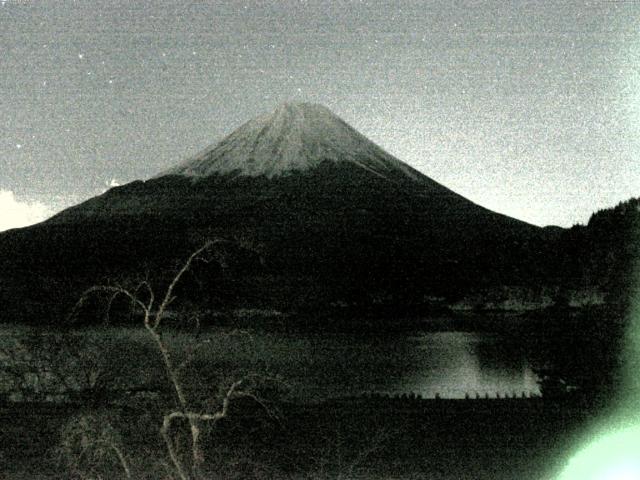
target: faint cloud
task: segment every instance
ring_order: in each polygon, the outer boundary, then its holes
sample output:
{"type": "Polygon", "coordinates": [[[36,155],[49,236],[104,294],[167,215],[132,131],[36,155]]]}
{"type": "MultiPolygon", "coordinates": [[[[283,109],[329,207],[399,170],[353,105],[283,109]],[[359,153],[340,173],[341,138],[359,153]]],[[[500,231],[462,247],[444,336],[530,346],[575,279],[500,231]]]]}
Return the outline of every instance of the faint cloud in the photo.
{"type": "Polygon", "coordinates": [[[43,221],[54,213],[51,207],[39,202],[34,202],[18,200],[12,191],[0,189],[0,231],[28,226],[43,221]]]}
{"type": "Polygon", "coordinates": [[[112,188],[121,186],[121,183],[115,178],[110,178],[112,179],[108,181],[104,181],[104,187],[99,190],[96,194],[103,194],[110,190],[112,188]]]}

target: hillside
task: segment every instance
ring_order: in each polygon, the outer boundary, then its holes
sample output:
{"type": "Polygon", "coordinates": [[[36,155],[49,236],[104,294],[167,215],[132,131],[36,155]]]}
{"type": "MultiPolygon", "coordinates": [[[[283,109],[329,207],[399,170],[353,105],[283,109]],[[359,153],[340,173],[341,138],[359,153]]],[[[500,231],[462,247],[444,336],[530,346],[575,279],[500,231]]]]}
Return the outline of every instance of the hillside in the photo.
{"type": "Polygon", "coordinates": [[[263,308],[287,312],[318,311],[337,305],[351,305],[363,310],[376,306],[411,308],[435,302],[450,304],[470,294],[510,287],[534,289],[546,284],[553,288],[567,275],[553,266],[566,261],[558,252],[557,238],[567,238],[561,230],[539,228],[480,207],[422,174],[382,150],[324,107],[310,104],[287,104],[238,128],[219,143],[183,163],[151,179],[123,185],[66,210],[40,225],[0,234],[0,261],[3,303],[11,311],[23,313],[28,304],[28,316],[47,315],[54,303],[63,311],[86,285],[150,272],[157,281],[166,277],[177,262],[209,237],[226,239],[219,261],[200,269],[197,281],[185,292],[207,308],[263,308]]]}

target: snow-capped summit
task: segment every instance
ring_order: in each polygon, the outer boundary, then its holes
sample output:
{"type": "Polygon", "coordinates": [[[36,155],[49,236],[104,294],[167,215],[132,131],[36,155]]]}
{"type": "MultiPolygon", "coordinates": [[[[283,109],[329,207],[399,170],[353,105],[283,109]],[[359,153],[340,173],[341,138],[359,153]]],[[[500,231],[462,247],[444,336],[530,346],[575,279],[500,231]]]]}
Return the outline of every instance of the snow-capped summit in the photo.
{"type": "Polygon", "coordinates": [[[402,175],[419,181],[425,176],[386,152],[357,131],[324,106],[310,103],[283,103],[274,112],[257,117],[241,126],[217,144],[201,152],[180,165],[162,173],[162,175],[176,175],[196,177],[233,173],[251,176],[263,175],[269,178],[295,170],[301,171],[315,168],[324,161],[349,162],[382,177],[402,175]]]}

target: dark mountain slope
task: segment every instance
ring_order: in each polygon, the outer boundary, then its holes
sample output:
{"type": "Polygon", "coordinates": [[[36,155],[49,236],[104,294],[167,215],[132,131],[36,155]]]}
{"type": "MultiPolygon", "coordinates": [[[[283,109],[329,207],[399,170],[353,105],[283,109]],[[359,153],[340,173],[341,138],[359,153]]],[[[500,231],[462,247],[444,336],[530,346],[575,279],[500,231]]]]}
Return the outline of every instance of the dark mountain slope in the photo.
{"type": "Polygon", "coordinates": [[[150,270],[159,278],[167,275],[172,266],[209,236],[228,239],[227,269],[222,277],[218,268],[205,272],[197,294],[202,301],[220,306],[266,306],[281,309],[321,308],[336,302],[366,304],[381,303],[403,305],[421,302],[428,296],[458,297],[473,289],[506,285],[535,285],[549,280],[549,238],[558,234],[490,211],[471,202],[392,157],[321,106],[303,104],[282,106],[275,112],[245,124],[214,147],[158,177],[118,187],[63,212],[42,224],[0,235],[0,261],[5,305],[19,309],[26,294],[30,304],[47,305],[53,302],[66,306],[83,285],[150,270]],[[57,290],[63,283],[68,299],[57,290]]]}

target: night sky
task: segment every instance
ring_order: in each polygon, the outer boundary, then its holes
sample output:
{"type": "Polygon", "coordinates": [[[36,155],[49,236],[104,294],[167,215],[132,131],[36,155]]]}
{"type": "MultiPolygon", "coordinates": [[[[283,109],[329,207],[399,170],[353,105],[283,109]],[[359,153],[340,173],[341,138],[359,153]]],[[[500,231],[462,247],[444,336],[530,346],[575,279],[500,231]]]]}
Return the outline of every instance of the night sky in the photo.
{"type": "Polygon", "coordinates": [[[187,158],[260,113],[268,112],[284,101],[308,101],[322,103],[388,151],[434,179],[486,207],[539,225],[585,223],[593,211],[640,194],[640,0],[548,1],[347,1],[201,2],[0,0],[0,229],[33,221],[101,192],[111,185],[147,178],[187,158]]]}

